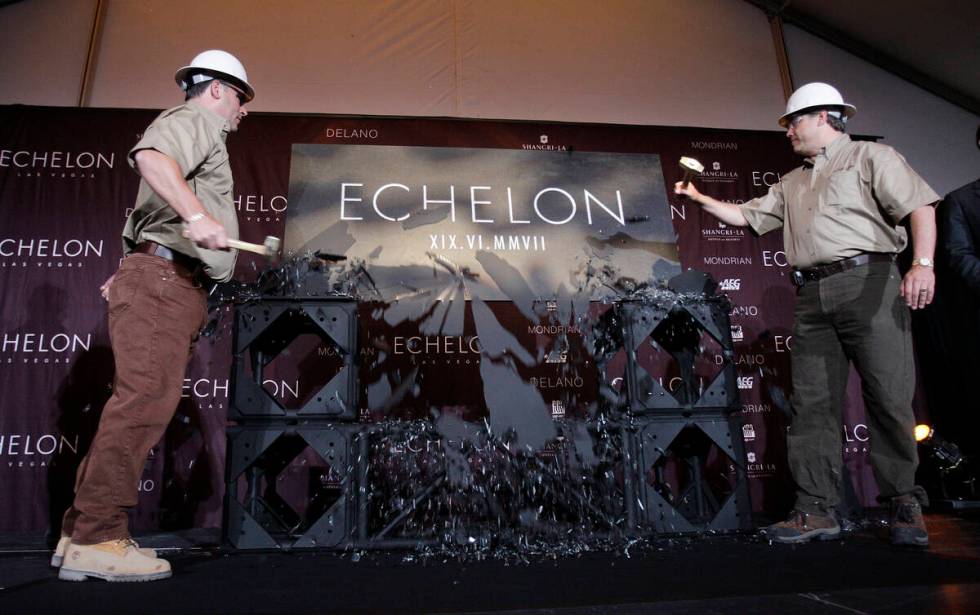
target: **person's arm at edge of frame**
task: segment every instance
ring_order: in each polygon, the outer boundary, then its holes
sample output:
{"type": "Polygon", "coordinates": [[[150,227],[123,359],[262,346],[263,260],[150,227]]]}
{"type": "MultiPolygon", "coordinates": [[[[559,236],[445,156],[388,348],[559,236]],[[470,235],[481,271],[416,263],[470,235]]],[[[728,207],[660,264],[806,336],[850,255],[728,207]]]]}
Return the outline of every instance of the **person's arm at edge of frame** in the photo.
{"type": "Polygon", "coordinates": [[[975,294],[980,295],[980,262],[963,207],[963,203],[953,197],[948,196],[941,205],[945,240],[945,249],[948,255],[950,268],[975,294]]]}
{"type": "MultiPolygon", "coordinates": [[[[908,216],[914,259],[927,258],[933,261],[937,236],[935,202],[916,209],[908,216]]],[[[935,294],[935,275],[933,267],[914,264],[905,275],[902,281],[900,295],[912,310],[924,308],[932,302],[935,294]]]]}
{"type": "Polygon", "coordinates": [[[726,224],[733,226],[748,226],[748,222],[738,205],[725,203],[707,195],[700,193],[692,183],[688,183],[685,187],[684,182],[677,182],[674,186],[674,193],[684,195],[701,205],[705,211],[714,216],[726,224]]]}
{"type": "Polygon", "coordinates": [[[153,149],[141,149],[135,153],[133,157],[139,172],[156,194],[160,196],[184,220],[188,237],[197,244],[210,249],[220,249],[227,248],[227,236],[225,228],[207,213],[203,205],[185,180],[176,161],[165,154],[153,149]]]}

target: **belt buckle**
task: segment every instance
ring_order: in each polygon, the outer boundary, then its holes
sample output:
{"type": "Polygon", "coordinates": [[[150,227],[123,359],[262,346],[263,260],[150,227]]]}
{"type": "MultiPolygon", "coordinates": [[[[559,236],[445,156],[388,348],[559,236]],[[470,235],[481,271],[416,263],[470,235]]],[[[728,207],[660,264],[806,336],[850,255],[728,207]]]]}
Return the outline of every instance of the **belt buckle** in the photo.
{"type": "Polygon", "coordinates": [[[806,280],[803,272],[797,269],[793,269],[791,273],[791,280],[794,286],[798,288],[802,288],[805,284],[806,280]]]}
{"type": "Polygon", "coordinates": [[[176,259],[172,250],[165,246],[157,244],[153,254],[160,257],[172,262],[176,260],[176,259]]]}

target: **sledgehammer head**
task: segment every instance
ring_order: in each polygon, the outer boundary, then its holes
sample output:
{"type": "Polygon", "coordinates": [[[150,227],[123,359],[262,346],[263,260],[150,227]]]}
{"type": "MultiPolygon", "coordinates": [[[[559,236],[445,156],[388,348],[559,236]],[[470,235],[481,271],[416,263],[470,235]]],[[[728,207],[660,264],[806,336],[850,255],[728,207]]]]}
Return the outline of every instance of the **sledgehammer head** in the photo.
{"type": "Polygon", "coordinates": [[[688,157],[680,157],[679,164],[684,171],[684,174],[682,179],[683,185],[686,188],[692,176],[699,175],[704,171],[704,165],[694,158],[688,157]]]}
{"type": "Polygon", "coordinates": [[[281,239],[274,236],[267,236],[263,244],[266,251],[266,258],[273,259],[278,255],[281,245],[281,239]]]}
{"type": "Polygon", "coordinates": [[[281,246],[281,240],[273,236],[267,236],[262,244],[258,244],[246,242],[239,240],[230,238],[226,241],[228,247],[261,255],[271,262],[277,257],[281,246]]]}

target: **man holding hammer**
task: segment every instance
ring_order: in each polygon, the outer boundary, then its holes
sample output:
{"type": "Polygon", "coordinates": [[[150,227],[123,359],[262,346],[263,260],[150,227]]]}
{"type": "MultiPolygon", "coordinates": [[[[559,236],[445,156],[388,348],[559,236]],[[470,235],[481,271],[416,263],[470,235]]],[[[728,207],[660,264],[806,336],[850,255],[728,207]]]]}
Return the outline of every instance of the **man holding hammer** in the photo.
{"type": "Polygon", "coordinates": [[[74,503],[64,514],[61,537],[52,560],[63,580],[80,581],[90,577],[114,581],[148,581],[170,577],[172,567],[152,550],[139,548],[129,535],[127,511],[137,504],[138,484],[149,450],[160,440],[178,405],[185,371],[195,341],[206,320],[206,292],[201,283],[204,275],[216,281],[230,280],[238,253],[226,248],[238,234],[233,182],[225,140],[247,114],[245,104],[255,96],[243,66],[233,55],[218,49],[202,52],[176,74],[175,79],[186,94],[185,103],[158,115],[129,154],[129,160],[141,177],[136,204],[123,230],[124,258],[118,270],[100,289],[108,302],[109,330],[116,368],[112,396],[103,411],[97,433],[77,473],[74,503]]]}
{"type": "Polygon", "coordinates": [[[840,528],[834,511],[839,500],[842,460],[841,419],[850,361],[860,374],[870,436],[870,458],[882,500],[891,505],[891,542],[898,545],[927,546],[928,536],[920,509],[927,496],[913,481],[918,461],[911,404],[915,383],[909,311],[929,306],[935,291],[933,257],[936,239],[935,204],[940,198],[893,148],[875,143],[852,141],[845,131],[846,122],[856,111],[831,85],[812,82],[792,93],[780,122],[796,153],[804,157],[804,165],[786,174],[765,196],[737,205],[723,203],[679,181],[674,192],[688,196],[726,224],[752,227],[759,235],[782,227],[786,254],[797,290],[792,347],[793,417],[787,434],[789,467],[797,486],[795,507],[786,520],[766,528],[765,533],[775,542],[792,543],[839,538],[840,528]],[[910,227],[914,261],[908,273],[901,277],[894,259],[907,245],[906,223],[910,227]]]}

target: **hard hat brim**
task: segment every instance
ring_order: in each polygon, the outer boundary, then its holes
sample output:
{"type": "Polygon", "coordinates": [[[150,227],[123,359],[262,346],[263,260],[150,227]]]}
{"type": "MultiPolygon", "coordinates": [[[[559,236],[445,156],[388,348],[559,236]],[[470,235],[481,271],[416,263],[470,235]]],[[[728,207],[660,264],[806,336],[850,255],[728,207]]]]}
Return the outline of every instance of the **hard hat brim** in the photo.
{"type": "Polygon", "coordinates": [[[816,105],[796,110],[790,113],[784,114],[778,119],[778,123],[781,127],[786,128],[790,117],[811,112],[817,110],[826,109],[834,107],[839,107],[843,112],[845,118],[849,119],[855,115],[856,111],[856,107],[847,103],[841,103],[839,104],[826,104],[816,105]]]}
{"type": "Polygon", "coordinates": [[[225,81],[239,89],[244,93],[246,99],[245,103],[252,101],[255,95],[254,89],[246,82],[233,75],[220,71],[191,66],[185,66],[177,71],[175,75],[175,82],[183,89],[185,89],[184,84],[189,82],[189,77],[193,74],[201,74],[209,76],[214,79],[225,81]]]}

